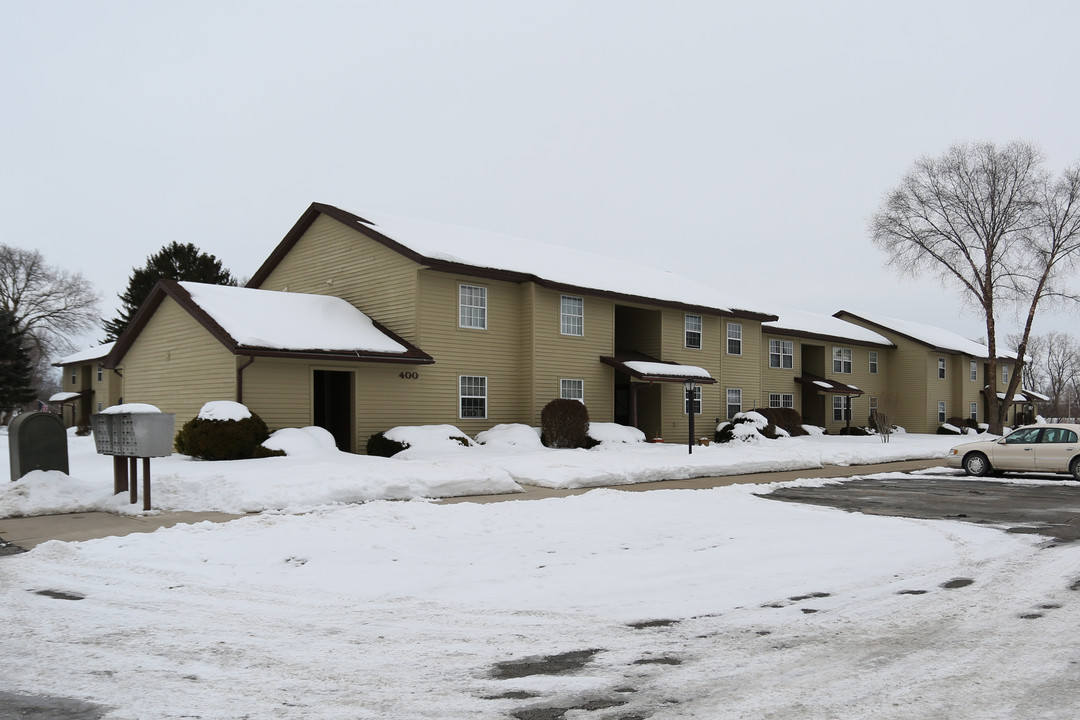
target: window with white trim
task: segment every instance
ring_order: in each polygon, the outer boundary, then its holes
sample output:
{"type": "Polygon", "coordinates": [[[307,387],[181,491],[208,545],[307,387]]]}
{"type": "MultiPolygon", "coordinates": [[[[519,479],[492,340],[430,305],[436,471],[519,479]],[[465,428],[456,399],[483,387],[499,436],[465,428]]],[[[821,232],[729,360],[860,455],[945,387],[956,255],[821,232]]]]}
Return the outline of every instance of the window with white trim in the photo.
{"type": "Polygon", "coordinates": [[[1009,382],[1009,365],[1002,365],[1002,383],[1007,385],[1009,382]]]}
{"type": "Polygon", "coordinates": [[[791,393],[769,393],[769,408],[794,408],[793,394],[791,393]]]}
{"type": "Polygon", "coordinates": [[[947,418],[946,402],[944,401],[938,401],[938,422],[945,423],[947,418]]]}
{"type": "Polygon", "coordinates": [[[939,379],[946,379],[946,359],[943,357],[938,357],[937,362],[937,374],[939,379]]]}
{"type": "Polygon", "coordinates": [[[583,297],[568,296],[564,295],[561,298],[561,334],[575,336],[584,336],[584,322],[583,297]]]}
{"type": "Polygon", "coordinates": [[[685,314],[684,319],[684,325],[685,335],[684,343],[685,347],[691,349],[701,349],[702,345],[702,317],[698,315],[685,314]]]}
{"type": "Polygon", "coordinates": [[[833,395],[833,420],[836,421],[843,422],[848,420],[849,400],[848,396],[837,395],[833,395]]]}
{"type": "Polygon", "coordinates": [[[742,323],[729,322],[727,325],[727,353],[734,355],[742,355],[742,323]]]}
{"type": "Polygon", "coordinates": [[[970,419],[978,421],[978,402],[970,402],[969,407],[969,415],[970,419]]]}
{"type": "Polygon", "coordinates": [[[577,400],[584,403],[583,379],[560,379],[560,398],[577,400]]]}
{"type": "Polygon", "coordinates": [[[487,419],[487,378],[483,376],[459,376],[459,403],[460,409],[459,414],[461,419],[487,419]]]}
{"type": "Polygon", "coordinates": [[[460,284],[459,289],[459,326],[463,328],[480,329],[487,329],[487,287],[460,284]]]}
{"type": "Polygon", "coordinates": [[[868,413],[871,418],[875,417],[877,413],[878,409],[878,399],[875,395],[868,398],[868,413]]]}
{"type": "Polygon", "coordinates": [[[878,374],[878,351],[869,351],[869,374],[878,374]]]}
{"type": "Polygon", "coordinates": [[[99,363],[97,366],[97,381],[100,382],[103,380],[103,364],[99,363]]]}
{"type": "Polygon", "coordinates": [[[97,402],[96,405],[96,409],[98,413],[102,412],[103,406],[102,402],[97,402]]]}
{"type": "MultiPolygon", "coordinates": [[[[694,386],[693,395],[694,414],[698,415],[702,414],[702,386],[694,386]]],[[[683,391],[684,397],[684,414],[689,414],[689,393],[685,392],[685,387],[683,391]]]]}
{"type": "Polygon", "coordinates": [[[851,348],[833,347],[833,372],[843,374],[852,374],[852,352],[851,348]]]}
{"type": "Polygon", "coordinates": [[[776,339],[769,339],[769,368],[788,369],[793,368],[793,341],[789,341],[776,339]]]}
{"type": "Polygon", "coordinates": [[[726,391],[726,418],[729,420],[733,419],[735,415],[742,411],[742,392],[740,388],[728,388],[726,391]]]}
{"type": "Polygon", "coordinates": [[[973,360],[974,361],[970,361],[970,381],[977,381],[978,374],[977,369],[977,362],[973,360]]]}

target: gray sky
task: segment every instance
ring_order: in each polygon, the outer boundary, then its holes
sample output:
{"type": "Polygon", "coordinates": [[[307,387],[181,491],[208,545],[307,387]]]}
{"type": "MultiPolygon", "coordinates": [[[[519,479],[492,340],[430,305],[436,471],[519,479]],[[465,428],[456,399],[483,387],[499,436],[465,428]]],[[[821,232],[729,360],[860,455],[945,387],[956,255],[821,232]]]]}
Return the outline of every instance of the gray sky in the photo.
{"type": "MultiPolygon", "coordinates": [[[[731,291],[826,314],[841,309],[889,314],[980,337],[983,323],[937,282],[898,281],[868,239],[866,220],[918,155],[938,154],[957,141],[1028,139],[1042,147],[1053,171],[1080,160],[1075,35],[1080,9],[1075,2],[824,2],[565,1],[527,2],[280,2],[43,2],[0,5],[1,199],[5,244],[41,249],[51,263],[83,272],[103,295],[102,315],[112,317],[132,269],[170,241],[193,242],[242,277],[252,274],[311,201],[468,226],[612,254],[672,270],[731,291]]],[[[1047,317],[1035,330],[1080,331],[1074,312],[1047,317]]]]}

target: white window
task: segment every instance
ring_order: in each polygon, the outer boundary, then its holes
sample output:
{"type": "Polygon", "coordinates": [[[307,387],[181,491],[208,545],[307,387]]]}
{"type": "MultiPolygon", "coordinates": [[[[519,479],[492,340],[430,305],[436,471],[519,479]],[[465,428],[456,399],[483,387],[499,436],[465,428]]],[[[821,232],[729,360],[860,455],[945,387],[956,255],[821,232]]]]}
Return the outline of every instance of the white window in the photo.
{"type": "Polygon", "coordinates": [[[969,409],[969,415],[970,419],[978,421],[978,402],[970,402],[969,409]]]}
{"type": "MultiPolygon", "coordinates": [[[[695,386],[693,392],[694,415],[698,415],[702,414],[702,390],[701,386],[695,386]]],[[[689,414],[689,393],[685,392],[685,387],[683,391],[684,397],[684,414],[689,414]]]]}
{"type": "Polygon", "coordinates": [[[563,295],[561,298],[561,333],[565,335],[580,336],[584,335],[584,323],[583,298],[563,295]]]}
{"type": "Polygon", "coordinates": [[[945,423],[947,418],[946,402],[942,401],[938,401],[938,422],[945,423]]]}
{"type": "Polygon", "coordinates": [[[77,371],[73,369],[70,376],[70,382],[72,386],[78,385],[77,384],[77,371]]]}
{"type": "Polygon", "coordinates": [[[848,397],[839,395],[833,395],[833,421],[848,421],[848,416],[847,411],[850,406],[848,397]]]}
{"type": "Polygon", "coordinates": [[[487,415],[487,378],[483,376],[459,376],[460,419],[485,419],[487,415]]]}
{"type": "Polygon", "coordinates": [[[869,351],[869,374],[878,374],[878,351],[869,351]]]}
{"type": "Polygon", "coordinates": [[[700,349],[702,346],[702,317],[699,315],[693,315],[687,314],[684,321],[685,335],[685,347],[692,349],[700,349]]]}
{"type": "Polygon", "coordinates": [[[946,379],[946,359],[943,357],[938,357],[937,362],[937,371],[939,379],[946,379]]]}
{"type": "Polygon", "coordinates": [[[970,361],[970,381],[977,381],[977,361],[970,361]]]}
{"type": "Polygon", "coordinates": [[[852,350],[848,348],[833,347],[833,372],[848,374],[852,373],[852,350]]]}
{"type": "Polygon", "coordinates": [[[461,328],[487,329],[487,287],[461,284],[459,288],[459,324],[461,328]]]}
{"type": "Polygon", "coordinates": [[[728,322],[727,325],[727,353],[734,355],[742,355],[742,327],[741,323],[728,322]]]}
{"type": "Polygon", "coordinates": [[[871,418],[876,416],[878,408],[878,397],[871,396],[868,400],[868,413],[871,418]]]}
{"type": "Polygon", "coordinates": [[[789,393],[769,393],[769,408],[794,408],[793,394],[789,393]]]}
{"type": "Polygon", "coordinates": [[[1002,384],[1008,384],[1009,380],[1009,365],[1002,365],[1002,384]]]}
{"type": "Polygon", "coordinates": [[[737,414],[741,412],[742,404],[742,400],[741,389],[737,388],[728,388],[726,392],[727,406],[727,412],[726,417],[729,421],[737,414]]]}
{"type": "Polygon", "coordinates": [[[102,402],[97,402],[96,405],[96,409],[99,414],[103,409],[102,402]]]}
{"type": "Polygon", "coordinates": [[[584,403],[583,379],[560,379],[560,398],[577,400],[584,403]]]}
{"type": "Polygon", "coordinates": [[[775,339],[769,339],[769,368],[789,369],[793,368],[793,341],[786,341],[775,339]]]}
{"type": "Polygon", "coordinates": [[[100,382],[103,380],[103,364],[99,363],[97,366],[97,381],[100,382]]]}

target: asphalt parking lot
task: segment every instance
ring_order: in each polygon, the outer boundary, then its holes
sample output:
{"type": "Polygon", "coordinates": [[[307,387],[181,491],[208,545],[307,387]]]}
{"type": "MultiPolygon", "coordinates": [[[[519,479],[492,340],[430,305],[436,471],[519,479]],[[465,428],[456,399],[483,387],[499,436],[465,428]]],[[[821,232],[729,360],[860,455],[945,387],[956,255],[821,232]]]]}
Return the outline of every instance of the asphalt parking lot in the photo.
{"type": "Polygon", "coordinates": [[[1065,481],[1065,475],[1025,475],[1027,479],[1051,480],[1049,483],[1029,484],[1009,481],[1009,476],[993,481],[969,479],[959,471],[955,474],[909,474],[888,478],[860,478],[820,487],[801,487],[785,488],[761,496],[775,500],[827,506],[865,514],[953,520],[998,527],[1008,532],[1040,534],[1055,542],[1070,542],[1080,539],[1080,485],[1065,481]]]}

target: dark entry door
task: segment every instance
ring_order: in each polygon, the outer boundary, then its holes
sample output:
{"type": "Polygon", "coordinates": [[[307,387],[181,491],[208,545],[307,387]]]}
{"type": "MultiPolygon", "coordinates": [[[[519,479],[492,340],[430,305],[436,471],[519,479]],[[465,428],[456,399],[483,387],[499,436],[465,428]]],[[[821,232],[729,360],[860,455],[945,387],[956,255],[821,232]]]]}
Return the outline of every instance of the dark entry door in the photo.
{"type": "Polygon", "coordinates": [[[325,429],[332,434],[338,449],[347,452],[352,451],[354,409],[353,404],[353,372],[315,370],[313,379],[314,425],[325,429]]]}

